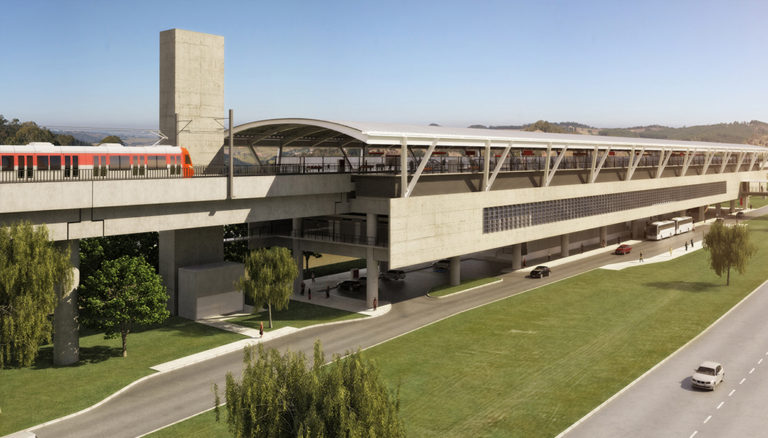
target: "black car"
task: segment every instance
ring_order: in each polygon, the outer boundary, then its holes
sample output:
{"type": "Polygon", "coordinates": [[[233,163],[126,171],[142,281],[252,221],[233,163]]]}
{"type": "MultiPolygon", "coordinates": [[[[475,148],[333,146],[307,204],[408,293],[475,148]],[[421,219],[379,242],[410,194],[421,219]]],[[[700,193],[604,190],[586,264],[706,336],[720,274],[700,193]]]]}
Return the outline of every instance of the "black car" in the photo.
{"type": "Polygon", "coordinates": [[[537,267],[533,269],[530,273],[530,277],[533,278],[538,278],[547,277],[550,275],[551,271],[549,267],[545,266],[537,266],[537,267]]]}
{"type": "Polygon", "coordinates": [[[349,292],[356,291],[362,288],[363,284],[358,280],[346,280],[339,283],[336,287],[338,291],[342,291],[349,292]]]}

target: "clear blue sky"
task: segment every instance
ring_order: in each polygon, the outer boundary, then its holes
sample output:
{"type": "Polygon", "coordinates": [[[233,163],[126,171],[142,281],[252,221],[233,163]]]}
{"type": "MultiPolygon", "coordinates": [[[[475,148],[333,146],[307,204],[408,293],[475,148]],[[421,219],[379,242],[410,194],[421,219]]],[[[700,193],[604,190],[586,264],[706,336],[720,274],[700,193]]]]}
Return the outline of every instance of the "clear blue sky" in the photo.
{"type": "Polygon", "coordinates": [[[225,106],[235,110],[236,123],[275,117],[292,117],[465,126],[472,124],[516,124],[538,120],[575,121],[606,127],[659,123],[676,126],[731,121],[768,120],[768,1],[731,1],[527,1],[313,1],[72,1],[0,0],[0,34],[0,115],[49,125],[157,128],[159,31],[178,28],[225,36],[225,106]]]}

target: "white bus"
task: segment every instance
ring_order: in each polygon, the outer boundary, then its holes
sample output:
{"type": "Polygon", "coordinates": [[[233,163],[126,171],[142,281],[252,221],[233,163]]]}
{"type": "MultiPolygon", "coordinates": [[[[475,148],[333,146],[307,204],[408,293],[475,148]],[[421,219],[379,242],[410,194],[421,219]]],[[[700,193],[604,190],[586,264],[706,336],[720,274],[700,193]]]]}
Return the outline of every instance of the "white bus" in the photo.
{"type": "Polygon", "coordinates": [[[646,231],[646,238],[650,240],[659,240],[673,236],[676,234],[676,223],[673,219],[668,221],[660,221],[654,222],[647,226],[646,231]]]}
{"type": "Polygon", "coordinates": [[[676,234],[680,234],[688,232],[693,230],[693,217],[684,216],[682,217],[678,217],[672,218],[676,225],[676,234]]]}

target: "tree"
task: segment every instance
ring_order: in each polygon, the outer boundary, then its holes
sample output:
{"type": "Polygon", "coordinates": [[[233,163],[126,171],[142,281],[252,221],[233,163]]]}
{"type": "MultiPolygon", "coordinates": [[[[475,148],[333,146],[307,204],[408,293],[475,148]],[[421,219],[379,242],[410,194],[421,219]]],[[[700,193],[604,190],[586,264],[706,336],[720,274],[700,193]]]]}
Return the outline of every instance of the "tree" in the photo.
{"type": "Polygon", "coordinates": [[[105,330],[105,339],[115,338],[120,333],[122,340],[122,356],[127,357],[127,336],[135,325],[148,325],[162,323],[169,315],[166,305],[168,295],[159,275],[154,270],[142,257],[123,256],[115,260],[105,261],[97,271],[86,279],[80,288],[81,321],[86,325],[105,330]]]}
{"type": "Polygon", "coordinates": [[[99,145],[107,143],[115,143],[123,145],[124,143],[122,139],[118,136],[113,135],[109,135],[101,140],[99,143],[99,145]]]}
{"type": "Polygon", "coordinates": [[[242,223],[244,224],[233,224],[224,226],[224,236],[225,240],[224,247],[224,260],[240,263],[243,263],[245,258],[248,253],[248,224],[242,223]]]}
{"type": "Polygon", "coordinates": [[[724,272],[727,274],[727,285],[730,285],[730,271],[733,267],[742,275],[745,271],[748,260],[756,253],[757,247],[749,241],[749,231],[746,225],[739,225],[725,226],[721,221],[716,221],[710,228],[708,233],[704,236],[704,245],[709,253],[710,265],[717,275],[721,277],[724,272]]]}
{"type": "MultiPolygon", "coordinates": [[[[323,254],[312,251],[305,251],[304,250],[303,255],[305,259],[305,263],[304,265],[306,270],[309,270],[309,262],[310,258],[314,257],[315,258],[321,258],[323,254]]],[[[302,278],[306,278],[306,275],[302,275],[302,278]]]]}
{"type": "MultiPolygon", "coordinates": [[[[231,372],[226,375],[226,400],[227,422],[230,432],[237,437],[250,437],[254,436],[275,438],[288,437],[405,437],[403,422],[399,416],[399,393],[392,394],[383,381],[375,364],[363,358],[359,351],[343,358],[336,356],[331,364],[323,366],[325,362],[319,340],[315,344],[313,367],[308,368],[304,354],[288,352],[282,355],[275,349],[265,350],[261,344],[245,349],[245,369],[239,382],[235,380],[231,372]]],[[[216,398],[216,414],[218,422],[218,390],[215,386],[216,398]]]]}
{"type": "Polygon", "coordinates": [[[296,264],[287,248],[279,247],[274,247],[267,249],[259,249],[253,251],[245,257],[245,274],[237,281],[237,287],[248,297],[253,301],[255,310],[267,305],[269,313],[269,328],[272,328],[272,305],[277,310],[281,310],[287,307],[292,290],[292,283],[298,274],[298,270],[296,264]]]}
{"type": "Polygon", "coordinates": [[[22,223],[0,228],[0,368],[13,365],[25,367],[32,364],[36,356],[40,345],[51,341],[52,326],[48,317],[54,310],[59,299],[55,287],[62,284],[70,284],[72,277],[68,251],[57,250],[49,240],[47,228],[43,226],[34,228],[28,223],[22,223]]]}
{"type": "Polygon", "coordinates": [[[81,278],[86,278],[94,274],[105,260],[113,260],[122,256],[143,257],[157,272],[159,265],[159,238],[157,232],[142,233],[82,239],[80,243],[80,270],[81,278]]]}

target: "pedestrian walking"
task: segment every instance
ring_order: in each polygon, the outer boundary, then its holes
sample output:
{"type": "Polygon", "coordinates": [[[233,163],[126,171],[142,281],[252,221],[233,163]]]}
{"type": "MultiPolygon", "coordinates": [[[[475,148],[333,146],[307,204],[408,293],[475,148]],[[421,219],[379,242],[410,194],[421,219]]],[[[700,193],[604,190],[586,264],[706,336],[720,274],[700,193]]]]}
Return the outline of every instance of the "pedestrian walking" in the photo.
{"type": "Polygon", "coordinates": [[[311,273],[311,280],[314,285],[315,282],[315,274],[313,270],[311,273]]]}
{"type": "Polygon", "coordinates": [[[326,298],[329,299],[330,297],[330,286],[327,285],[326,288],[326,298]]]}
{"type": "Polygon", "coordinates": [[[548,261],[551,261],[551,257],[550,250],[547,250],[547,255],[548,261]]]}
{"type": "Polygon", "coordinates": [[[685,241],[685,251],[689,250],[688,249],[688,243],[689,242],[685,241]]]}
{"type": "Polygon", "coordinates": [[[691,248],[693,248],[694,244],[694,240],[692,238],[690,244],[691,244],[691,248]]]}
{"type": "Polygon", "coordinates": [[[643,255],[642,251],[641,250],[639,257],[639,262],[642,263],[644,262],[643,255]]]}
{"type": "Polygon", "coordinates": [[[259,329],[260,337],[264,338],[263,337],[264,330],[263,323],[263,322],[260,322],[260,327],[259,329]]]}
{"type": "Polygon", "coordinates": [[[307,291],[308,300],[311,300],[311,288],[308,288],[307,291]]]}

